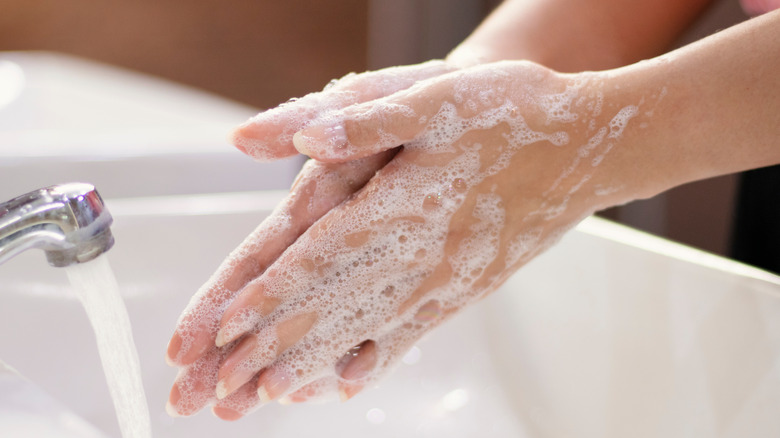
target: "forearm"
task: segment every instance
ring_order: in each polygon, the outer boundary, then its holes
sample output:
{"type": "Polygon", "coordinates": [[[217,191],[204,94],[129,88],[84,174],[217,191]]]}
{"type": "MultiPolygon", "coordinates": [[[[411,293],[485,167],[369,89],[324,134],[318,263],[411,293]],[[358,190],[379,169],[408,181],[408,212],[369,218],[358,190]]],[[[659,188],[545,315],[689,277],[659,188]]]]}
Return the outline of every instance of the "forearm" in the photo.
{"type": "Polygon", "coordinates": [[[571,72],[614,68],[663,53],[680,33],[697,16],[710,0],[507,0],[469,37],[447,57],[452,61],[466,65],[500,60],[521,59],[530,60],[563,72],[571,72]]]}
{"type": "Polygon", "coordinates": [[[626,131],[625,145],[629,145],[624,165],[633,171],[639,185],[647,188],[646,196],[692,181],[729,173],[780,163],[780,55],[780,11],[749,21],[659,58],[613,71],[612,90],[616,99],[651,102],[654,95],[666,94],[657,104],[647,104],[626,131]]]}

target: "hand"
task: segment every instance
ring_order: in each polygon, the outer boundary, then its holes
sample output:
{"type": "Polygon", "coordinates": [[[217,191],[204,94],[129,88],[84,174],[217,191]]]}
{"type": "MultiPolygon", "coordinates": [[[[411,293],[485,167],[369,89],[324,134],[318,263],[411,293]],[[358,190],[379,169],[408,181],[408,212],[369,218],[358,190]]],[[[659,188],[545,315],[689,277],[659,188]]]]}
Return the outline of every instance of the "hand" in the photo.
{"type": "MultiPolygon", "coordinates": [[[[330,112],[294,135],[294,146],[320,161],[339,162],[368,158],[403,144],[404,148],[358,192],[323,215],[264,270],[235,294],[205,307],[224,310],[214,341],[219,348],[204,347],[205,354],[179,376],[171,401],[178,413],[196,412],[217,393],[221,399],[217,406],[224,418],[238,418],[259,403],[286,396],[293,401],[304,401],[338,393],[347,399],[390,369],[413,343],[447,317],[499,286],[510,274],[556,240],[565,231],[594,210],[631,199],[636,175],[626,174],[626,162],[632,155],[618,145],[626,125],[642,117],[636,105],[618,105],[604,99],[605,77],[595,74],[563,76],[527,62],[504,62],[465,69],[428,79],[388,96],[330,112]],[[353,354],[344,354],[355,346],[362,347],[353,354]]],[[[178,332],[192,325],[185,316],[178,332]]],[[[208,325],[209,340],[217,326],[208,325]]]]}
{"type": "MultiPolygon", "coordinates": [[[[225,261],[210,281],[202,287],[182,314],[168,348],[166,359],[170,364],[184,367],[173,387],[168,410],[174,415],[191,415],[215,399],[216,371],[226,351],[215,346],[214,342],[222,313],[243,287],[264,272],[278,256],[321,216],[360,189],[394,154],[389,152],[343,164],[327,164],[310,161],[302,169],[285,200],[225,261]],[[183,400],[180,388],[188,387],[189,382],[202,389],[191,393],[183,400]]],[[[451,71],[452,67],[441,61],[432,61],[420,65],[393,68],[357,75],[351,74],[329,85],[323,92],[315,93],[260,114],[238,128],[232,135],[233,142],[246,153],[261,161],[281,158],[298,153],[292,143],[292,134],[331,111],[396,92],[420,80],[451,71]]],[[[228,419],[235,418],[231,409],[225,407],[238,395],[216,404],[215,412],[228,419]]]]}
{"type": "Polygon", "coordinates": [[[299,99],[293,99],[271,110],[262,112],[236,129],[231,137],[233,144],[238,148],[259,161],[270,161],[298,154],[292,143],[293,135],[317,120],[328,120],[330,114],[349,106],[378,99],[408,88],[417,82],[453,71],[456,67],[443,61],[433,60],[422,64],[390,68],[358,74],[352,73],[327,85],[322,92],[312,93],[299,99]]]}

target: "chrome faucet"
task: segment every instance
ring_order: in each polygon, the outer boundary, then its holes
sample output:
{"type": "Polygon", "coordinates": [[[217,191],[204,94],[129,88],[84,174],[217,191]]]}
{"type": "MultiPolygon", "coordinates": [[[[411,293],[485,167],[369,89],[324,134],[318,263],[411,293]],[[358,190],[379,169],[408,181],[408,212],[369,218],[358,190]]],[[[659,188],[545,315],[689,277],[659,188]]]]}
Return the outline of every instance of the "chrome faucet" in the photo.
{"type": "Polygon", "coordinates": [[[70,183],[40,189],[0,204],[0,265],[27,249],[36,248],[44,250],[49,264],[56,267],[62,267],[91,260],[113,247],[114,239],[110,229],[113,220],[96,189],[91,184],[79,183],[70,183]]]}

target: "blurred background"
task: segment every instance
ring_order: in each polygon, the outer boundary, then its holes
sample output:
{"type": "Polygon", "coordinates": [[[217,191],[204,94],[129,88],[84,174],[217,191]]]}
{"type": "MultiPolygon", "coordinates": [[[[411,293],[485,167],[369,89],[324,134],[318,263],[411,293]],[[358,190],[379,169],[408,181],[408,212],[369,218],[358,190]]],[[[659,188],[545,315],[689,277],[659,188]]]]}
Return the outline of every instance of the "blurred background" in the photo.
{"type": "MultiPolygon", "coordinates": [[[[461,40],[500,2],[496,0],[289,0],[284,2],[265,0],[231,0],[219,2],[204,0],[137,0],[133,2],[78,0],[0,0],[0,51],[42,50],[69,54],[156,76],[200,89],[255,108],[271,107],[290,98],[321,89],[329,80],[350,72],[416,62],[443,56],[461,40]]],[[[730,176],[687,185],[650,200],[635,203],[601,213],[608,218],[718,254],[728,254],[738,177],[730,176]]],[[[679,41],[681,45],[745,19],[737,0],[715,1],[702,19],[679,41]]]]}

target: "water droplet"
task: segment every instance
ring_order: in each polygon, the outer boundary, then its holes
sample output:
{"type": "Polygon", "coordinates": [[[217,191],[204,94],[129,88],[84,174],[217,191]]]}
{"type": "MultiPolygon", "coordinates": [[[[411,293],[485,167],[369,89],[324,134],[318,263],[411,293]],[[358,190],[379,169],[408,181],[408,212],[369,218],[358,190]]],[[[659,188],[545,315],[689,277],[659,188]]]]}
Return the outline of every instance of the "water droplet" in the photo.
{"type": "Polygon", "coordinates": [[[371,423],[375,424],[379,424],[384,423],[386,419],[386,415],[384,411],[378,408],[371,408],[366,414],[366,419],[371,423]]]}
{"type": "Polygon", "coordinates": [[[464,389],[456,389],[447,394],[442,398],[441,403],[442,407],[447,411],[452,412],[456,411],[462,408],[468,404],[470,398],[468,392],[464,389]]]}
{"type": "Polygon", "coordinates": [[[442,202],[442,198],[440,192],[435,194],[430,194],[425,197],[423,201],[423,209],[426,211],[431,211],[441,206],[442,202]]]}
{"type": "Polygon", "coordinates": [[[443,316],[443,310],[440,304],[436,301],[430,301],[422,306],[415,315],[414,320],[421,322],[431,322],[436,320],[443,316]]]}
{"type": "Polygon", "coordinates": [[[382,292],[383,295],[387,297],[391,297],[394,293],[395,291],[395,287],[392,285],[388,285],[382,292]]]}
{"type": "Polygon", "coordinates": [[[463,193],[467,190],[467,186],[465,180],[462,178],[456,178],[451,184],[452,189],[457,192],[459,193],[463,193]]]}

